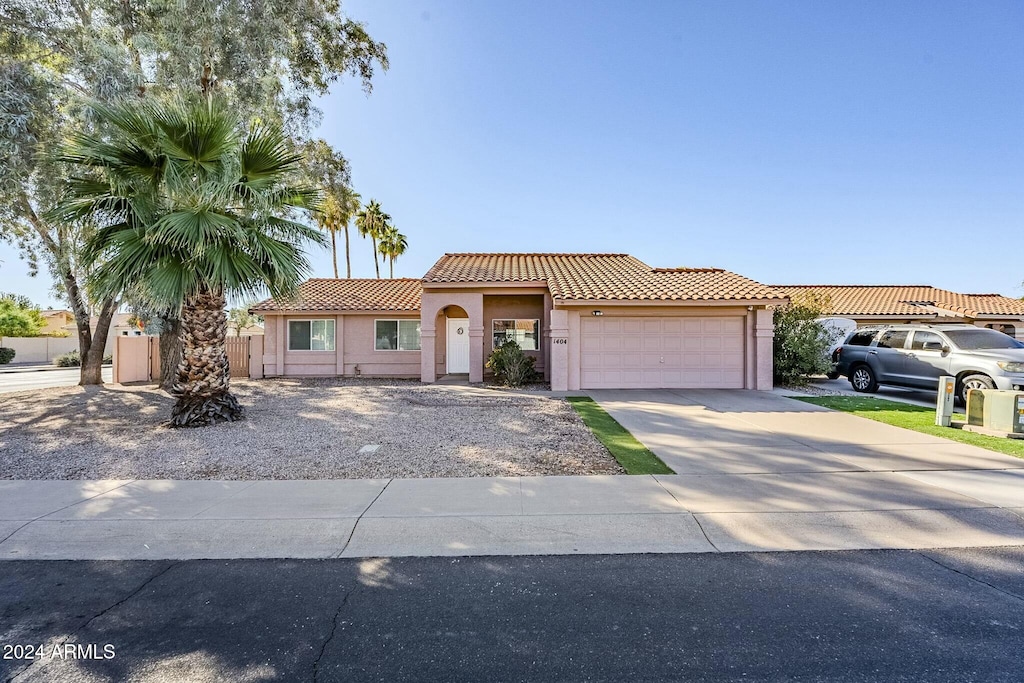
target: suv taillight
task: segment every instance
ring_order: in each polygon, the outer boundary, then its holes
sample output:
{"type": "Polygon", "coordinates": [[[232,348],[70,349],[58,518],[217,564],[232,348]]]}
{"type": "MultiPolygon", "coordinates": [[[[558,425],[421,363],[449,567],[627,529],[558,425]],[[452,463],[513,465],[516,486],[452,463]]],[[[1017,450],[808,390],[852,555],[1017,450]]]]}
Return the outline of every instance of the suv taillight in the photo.
{"type": "Polygon", "coordinates": [[[841,357],[842,347],[840,346],[833,351],[832,358],[833,362],[838,362],[841,357]]]}

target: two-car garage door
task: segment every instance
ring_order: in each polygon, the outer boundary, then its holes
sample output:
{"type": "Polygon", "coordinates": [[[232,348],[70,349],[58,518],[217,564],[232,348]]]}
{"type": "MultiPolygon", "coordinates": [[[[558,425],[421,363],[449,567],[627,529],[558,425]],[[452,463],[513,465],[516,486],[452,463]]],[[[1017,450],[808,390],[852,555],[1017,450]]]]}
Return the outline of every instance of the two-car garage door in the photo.
{"type": "Polygon", "coordinates": [[[740,317],[597,317],[581,319],[581,389],[616,388],[744,388],[744,318],[740,317]]]}

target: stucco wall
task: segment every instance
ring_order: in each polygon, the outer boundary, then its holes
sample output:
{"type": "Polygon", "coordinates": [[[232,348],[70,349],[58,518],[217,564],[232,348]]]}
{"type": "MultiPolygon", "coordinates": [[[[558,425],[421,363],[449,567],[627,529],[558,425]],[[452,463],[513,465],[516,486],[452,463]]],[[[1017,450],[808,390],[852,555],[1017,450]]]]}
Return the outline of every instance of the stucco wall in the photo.
{"type": "Polygon", "coordinates": [[[265,324],[263,364],[265,376],[353,376],[358,372],[362,376],[420,377],[420,351],[374,350],[374,321],[378,319],[399,319],[418,320],[418,314],[348,313],[345,314],[271,315],[265,316],[265,324]],[[319,319],[335,319],[335,351],[292,351],[287,349],[287,325],[289,320],[314,320],[319,319]]]}

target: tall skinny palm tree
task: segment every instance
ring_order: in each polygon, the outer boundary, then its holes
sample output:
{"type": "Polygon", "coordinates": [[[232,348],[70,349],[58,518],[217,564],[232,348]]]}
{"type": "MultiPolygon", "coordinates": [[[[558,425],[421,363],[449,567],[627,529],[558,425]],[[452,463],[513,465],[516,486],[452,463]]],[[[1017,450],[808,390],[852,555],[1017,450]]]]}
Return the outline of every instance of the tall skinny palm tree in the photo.
{"type": "Polygon", "coordinates": [[[320,211],[314,213],[314,219],[320,229],[330,235],[333,270],[335,279],[339,277],[336,237],[339,231],[345,231],[346,277],[351,278],[351,264],[349,226],[352,217],[360,207],[360,196],[350,187],[351,175],[348,161],[323,139],[307,141],[303,146],[302,174],[321,192],[323,199],[320,211]]]}
{"type": "Polygon", "coordinates": [[[356,214],[356,225],[360,235],[365,238],[370,237],[372,241],[376,277],[380,280],[380,272],[378,254],[378,241],[385,228],[391,221],[391,217],[382,211],[380,203],[372,199],[361,211],[356,214]]]}
{"type": "MultiPolygon", "coordinates": [[[[346,270],[346,278],[352,278],[349,224],[361,207],[361,196],[350,187],[344,185],[334,197],[337,208],[337,220],[344,232],[345,238],[346,270]]],[[[335,268],[335,275],[337,278],[337,268],[335,268]]]]}
{"type": "Polygon", "coordinates": [[[388,259],[389,263],[389,277],[394,279],[394,261],[408,250],[408,241],[405,235],[401,234],[393,225],[388,224],[381,235],[378,249],[382,256],[388,259]]]}
{"type": "Polygon", "coordinates": [[[90,284],[99,292],[119,292],[127,287],[143,286],[156,300],[181,309],[182,357],[171,393],[176,397],[171,424],[183,428],[239,419],[244,413],[230,389],[226,349],[226,297],[251,297],[269,291],[272,296],[289,296],[310,269],[301,245],[308,242],[325,247],[322,233],[293,219],[299,210],[317,207],[317,191],[290,183],[300,158],[281,131],[268,126],[243,130],[235,116],[219,100],[208,98],[200,102],[175,101],[163,104],[92,105],[108,136],[77,134],[71,138],[59,159],[77,167],[81,175],[70,179],[67,202],[55,213],[64,220],[93,221],[98,227],[84,254],[95,265],[90,284]]]}

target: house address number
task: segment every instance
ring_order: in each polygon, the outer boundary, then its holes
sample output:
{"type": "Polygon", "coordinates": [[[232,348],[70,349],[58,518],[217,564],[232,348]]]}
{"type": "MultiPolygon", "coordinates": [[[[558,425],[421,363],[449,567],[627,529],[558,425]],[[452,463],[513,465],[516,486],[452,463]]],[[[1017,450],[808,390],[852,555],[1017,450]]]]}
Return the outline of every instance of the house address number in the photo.
{"type": "Polygon", "coordinates": [[[563,338],[556,338],[551,341],[555,344],[567,344],[567,339],[563,338]]]}

